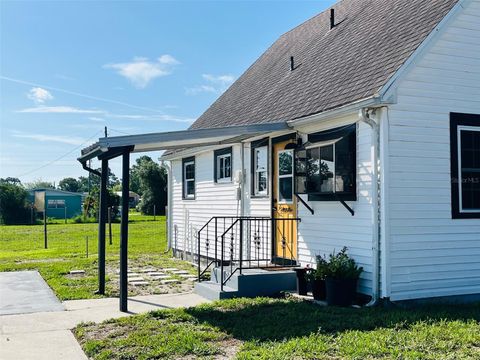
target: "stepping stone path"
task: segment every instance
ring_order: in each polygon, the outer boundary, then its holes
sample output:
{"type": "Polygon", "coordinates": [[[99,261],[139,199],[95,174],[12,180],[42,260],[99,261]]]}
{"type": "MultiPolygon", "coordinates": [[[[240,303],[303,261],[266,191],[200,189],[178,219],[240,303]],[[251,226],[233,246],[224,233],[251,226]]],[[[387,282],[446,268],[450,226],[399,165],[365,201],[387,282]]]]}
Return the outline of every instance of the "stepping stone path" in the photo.
{"type": "Polygon", "coordinates": [[[158,270],[154,268],[142,268],[144,269],[140,269],[139,272],[146,273],[156,272],[158,270]]]}
{"type": "Polygon", "coordinates": [[[187,280],[191,279],[194,280],[192,279],[197,279],[197,276],[193,275],[185,274],[180,274],[179,276],[185,279],[189,279],[187,280]]]}
{"type": "Polygon", "coordinates": [[[166,280],[161,280],[161,283],[167,285],[167,284],[171,284],[180,283],[180,281],[175,279],[168,279],[166,280]]]}
{"type": "Polygon", "coordinates": [[[185,275],[189,274],[189,272],[185,270],[175,270],[177,271],[172,271],[173,274],[178,275],[185,275]]]}
{"type": "Polygon", "coordinates": [[[135,286],[148,286],[149,284],[149,282],[147,281],[134,281],[129,283],[132,285],[135,286]]]}
{"type": "Polygon", "coordinates": [[[85,270],[72,270],[68,273],[71,275],[85,275],[85,270]]]}
{"type": "Polygon", "coordinates": [[[132,283],[146,280],[142,277],[136,276],[138,277],[130,277],[128,278],[128,282],[132,283]]]}
{"type": "Polygon", "coordinates": [[[164,272],[154,271],[150,272],[149,272],[146,274],[150,276],[154,276],[167,275],[164,272]]]}
{"type": "Polygon", "coordinates": [[[162,270],[169,272],[178,271],[178,269],[176,268],[166,268],[162,270]]]}
{"type": "Polygon", "coordinates": [[[172,278],[168,275],[164,274],[165,275],[155,275],[150,277],[154,280],[161,280],[170,279],[172,278]]]}

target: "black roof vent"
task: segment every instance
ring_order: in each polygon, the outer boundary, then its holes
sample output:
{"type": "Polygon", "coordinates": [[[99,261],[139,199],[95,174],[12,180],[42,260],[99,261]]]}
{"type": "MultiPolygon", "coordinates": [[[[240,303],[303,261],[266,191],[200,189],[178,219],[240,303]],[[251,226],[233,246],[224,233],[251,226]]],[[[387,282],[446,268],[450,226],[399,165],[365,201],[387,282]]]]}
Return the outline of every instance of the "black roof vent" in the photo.
{"type": "Polygon", "coordinates": [[[330,9],[330,29],[333,29],[335,26],[335,11],[332,7],[332,9],[330,9]]]}
{"type": "Polygon", "coordinates": [[[295,70],[294,58],[292,55],[290,58],[290,69],[291,71],[295,70]]]}

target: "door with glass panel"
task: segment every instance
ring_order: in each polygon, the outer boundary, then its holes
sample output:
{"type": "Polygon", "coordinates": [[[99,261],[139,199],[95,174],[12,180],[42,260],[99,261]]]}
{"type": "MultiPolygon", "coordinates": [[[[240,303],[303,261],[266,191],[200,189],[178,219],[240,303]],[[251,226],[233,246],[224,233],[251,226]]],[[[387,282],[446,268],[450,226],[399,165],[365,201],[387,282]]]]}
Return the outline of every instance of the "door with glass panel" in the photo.
{"type": "Polygon", "coordinates": [[[274,258],[276,263],[291,264],[297,257],[297,224],[294,220],[297,216],[296,198],[294,194],[294,150],[286,146],[294,141],[288,140],[273,144],[273,217],[276,219],[274,223],[275,228],[274,233],[275,237],[274,242],[274,258]]]}

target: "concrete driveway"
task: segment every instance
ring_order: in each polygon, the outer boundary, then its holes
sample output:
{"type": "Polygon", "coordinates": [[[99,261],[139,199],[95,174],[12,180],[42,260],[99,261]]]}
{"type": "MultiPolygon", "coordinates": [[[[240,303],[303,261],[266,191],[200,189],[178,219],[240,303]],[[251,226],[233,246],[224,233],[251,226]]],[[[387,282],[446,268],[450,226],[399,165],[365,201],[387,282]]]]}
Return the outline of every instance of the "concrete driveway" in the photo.
{"type": "Polygon", "coordinates": [[[194,306],[209,301],[193,293],[180,293],[182,294],[137,296],[128,299],[129,313],[123,313],[118,310],[119,304],[119,298],[104,298],[100,299],[67,301],[63,303],[67,311],[54,311],[7,315],[0,315],[0,360],[87,360],[86,356],[72,333],[71,329],[81,322],[100,322],[112,318],[117,318],[159,309],[194,306]]]}
{"type": "Polygon", "coordinates": [[[0,272],[0,315],[23,314],[41,312],[59,311],[66,310],[64,306],[57,298],[53,292],[37,271],[21,271],[17,272],[0,272]]]}

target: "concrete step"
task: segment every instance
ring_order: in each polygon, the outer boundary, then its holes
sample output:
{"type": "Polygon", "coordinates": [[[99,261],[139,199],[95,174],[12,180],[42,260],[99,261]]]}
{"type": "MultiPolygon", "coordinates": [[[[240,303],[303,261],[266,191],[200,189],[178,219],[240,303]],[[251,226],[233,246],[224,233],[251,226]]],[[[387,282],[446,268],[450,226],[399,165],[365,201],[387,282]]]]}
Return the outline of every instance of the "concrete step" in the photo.
{"type": "Polygon", "coordinates": [[[195,284],[194,292],[199,295],[205,298],[213,301],[223,299],[233,298],[238,296],[236,290],[226,286],[225,285],[222,292],[219,284],[211,281],[205,281],[203,282],[195,284]]]}
{"type": "MultiPolygon", "coordinates": [[[[220,290],[220,281],[221,268],[214,268],[211,274],[211,281],[198,283],[195,287],[195,292],[210,299],[220,299],[234,297],[245,297],[268,296],[272,296],[284,291],[294,291],[296,288],[296,275],[294,271],[289,269],[272,271],[261,269],[244,269],[241,275],[238,270],[234,273],[224,286],[224,295],[220,290]],[[208,294],[203,294],[204,291],[209,292],[208,294]]],[[[230,275],[229,270],[224,269],[224,280],[230,275]]]]}

